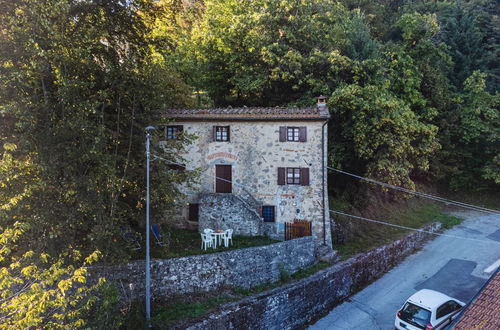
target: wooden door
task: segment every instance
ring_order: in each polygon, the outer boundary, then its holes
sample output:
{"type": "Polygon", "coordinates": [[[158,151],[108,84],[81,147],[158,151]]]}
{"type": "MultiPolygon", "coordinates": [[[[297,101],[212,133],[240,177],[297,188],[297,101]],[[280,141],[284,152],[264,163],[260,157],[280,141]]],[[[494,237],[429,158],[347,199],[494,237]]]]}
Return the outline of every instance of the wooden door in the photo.
{"type": "Polygon", "coordinates": [[[216,193],[231,193],[232,191],[232,170],[231,165],[216,165],[216,190],[215,188],[216,193]]]}

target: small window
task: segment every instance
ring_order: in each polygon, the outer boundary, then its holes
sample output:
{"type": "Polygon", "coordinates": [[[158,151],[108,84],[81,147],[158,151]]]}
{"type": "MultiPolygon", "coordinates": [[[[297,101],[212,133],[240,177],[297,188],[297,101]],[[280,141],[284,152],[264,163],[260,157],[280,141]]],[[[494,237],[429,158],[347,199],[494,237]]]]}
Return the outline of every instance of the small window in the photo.
{"type": "Polygon", "coordinates": [[[307,140],[307,127],[293,127],[283,126],[279,128],[279,141],[282,142],[306,142],[307,140]]]}
{"type": "Polygon", "coordinates": [[[275,222],[275,206],[272,206],[268,205],[266,206],[262,206],[262,216],[265,222],[275,222]]]}
{"type": "Polygon", "coordinates": [[[214,139],[215,141],[224,142],[230,141],[230,127],[228,126],[215,126],[214,129],[214,139]]]}
{"type": "Polygon", "coordinates": [[[171,125],[166,127],[166,138],[169,139],[179,139],[180,136],[183,131],[183,126],[181,125],[171,125]]]}
{"type": "Polygon", "coordinates": [[[287,168],[287,184],[299,184],[301,183],[300,176],[300,168],[287,168]]]}
{"type": "Polygon", "coordinates": [[[287,141],[299,142],[299,134],[300,130],[299,127],[287,127],[287,141]]]}
{"type": "Polygon", "coordinates": [[[200,221],[199,220],[199,204],[197,203],[190,203],[189,206],[189,221],[196,222],[200,221]]]}

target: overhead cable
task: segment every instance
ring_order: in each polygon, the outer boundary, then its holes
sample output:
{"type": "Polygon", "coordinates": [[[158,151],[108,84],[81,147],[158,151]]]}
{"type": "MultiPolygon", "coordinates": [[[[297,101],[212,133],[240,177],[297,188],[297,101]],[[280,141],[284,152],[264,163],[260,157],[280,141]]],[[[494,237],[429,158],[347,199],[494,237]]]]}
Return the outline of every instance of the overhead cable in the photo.
{"type": "Polygon", "coordinates": [[[331,167],[327,167],[328,169],[369,182],[373,183],[389,188],[410,194],[440,202],[461,207],[477,211],[491,214],[495,214],[500,213],[499,211],[465,203],[447,199],[436,196],[415,191],[386,183],[365,177],[357,175],[344,171],[331,167]]]}
{"type": "Polygon", "coordinates": [[[366,221],[398,228],[408,230],[420,232],[434,235],[439,236],[443,236],[452,238],[469,240],[486,243],[493,243],[500,244],[500,242],[492,241],[488,241],[466,237],[446,234],[438,233],[426,230],[415,228],[394,224],[387,222],[372,219],[345,213],[329,209],[330,213],[332,213],[357,219],[366,221]]]}
{"type": "MultiPolygon", "coordinates": [[[[460,239],[471,240],[486,243],[493,243],[500,244],[499,242],[493,241],[489,241],[471,238],[451,235],[439,233],[434,232],[416,228],[408,227],[400,225],[392,224],[388,222],[366,218],[337,211],[330,209],[323,208],[331,213],[367,221],[384,225],[395,227],[412,231],[416,231],[431,234],[437,236],[442,236],[460,239]]],[[[208,177],[218,180],[230,183],[236,186],[240,186],[246,189],[246,186],[242,184],[236,183],[226,179],[207,173],[201,173],[208,177]]],[[[154,158],[165,161],[171,164],[180,166],[185,167],[185,165],[180,163],[175,162],[161,157],[153,154],[152,155],[154,158]]],[[[194,169],[189,169],[185,168],[185,170],[190,171],[197,171],[194,169]]]]}

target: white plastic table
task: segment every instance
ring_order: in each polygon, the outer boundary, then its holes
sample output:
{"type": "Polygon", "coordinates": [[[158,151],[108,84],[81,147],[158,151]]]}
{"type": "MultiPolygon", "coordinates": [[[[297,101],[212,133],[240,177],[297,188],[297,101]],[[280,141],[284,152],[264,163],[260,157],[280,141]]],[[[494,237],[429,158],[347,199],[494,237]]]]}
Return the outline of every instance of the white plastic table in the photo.
{"type": "Polygon", "coordinates": [[[223,232],[214,232],[216,231],[212,232],[213,237],[215,237],[215,243],[214,248],[217,248],[217,244],[218,242],[220,246],[222,243],[222,238],[226,235],[225,231],[223,232]]]}

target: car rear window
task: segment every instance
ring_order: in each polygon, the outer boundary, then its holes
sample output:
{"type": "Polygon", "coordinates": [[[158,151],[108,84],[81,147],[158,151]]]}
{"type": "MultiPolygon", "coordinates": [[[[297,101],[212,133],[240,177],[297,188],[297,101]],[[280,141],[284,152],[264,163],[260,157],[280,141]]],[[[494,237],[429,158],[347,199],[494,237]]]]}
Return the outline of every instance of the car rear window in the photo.
{"type": "Polygon", "coordinates": [[[426,325],[430,323],[431,312],[428,310],[408,302],[407,302],[401,311],[402,312],[400,317],[402,320],[422,329],[425,329],[426,325]]]}

